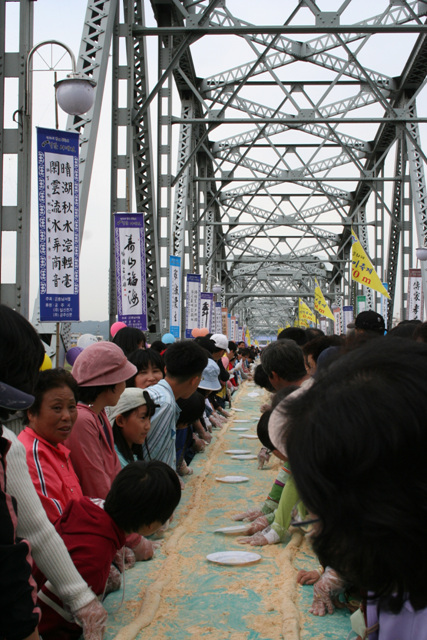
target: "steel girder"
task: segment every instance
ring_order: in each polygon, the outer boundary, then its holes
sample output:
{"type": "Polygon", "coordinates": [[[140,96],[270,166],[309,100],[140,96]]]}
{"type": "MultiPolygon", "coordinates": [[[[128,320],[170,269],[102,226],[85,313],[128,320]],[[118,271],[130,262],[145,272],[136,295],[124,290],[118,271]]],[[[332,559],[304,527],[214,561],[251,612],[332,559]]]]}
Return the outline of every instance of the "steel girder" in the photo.
{"type": "MultiPolygon", "coordinates": [[[[258,300],[269,296],[283,324],[291,319],[297,295],[310,299],[316,277],[330,303],[352,303],[357,292],[368,294],[368,303],[380,310],[380,297],[352,284],[350,264],[350,228],[354,225],[378,272],[394,292],[396,314],[404,308],[408,264],[402,246],[412,255],[412,229],[416,222],[419,244],[424,244],[424,156],[417,123],[425,120],[425,113],[415,116],[415,103],[426,77],[425,17],[427,13],[426,2],[382,2],[379,15],[366,16],[359,2],[336,2],[335,11],[323,12],[313,0],[283,6],[283,32],[254,25],[231,13],[225,0],[217,5],[202,0],[195,3],[152,2],[153,6],[168,10],[170,30],[165,30],[165,21],[158,21],[160,37],[177,38],[173,70],[182,104],[192,94],[194,118],[172,116],[172,124],[193,126],[193,151],[187,147],[188,157],[181,161],[170,188],[184,179],[201,189],[208,182],[211,192],[196,217],[205,227],[205,253],[199,267],[212,265],[212,274],[220,274],[231,306],[239,308],[256,332],[264,314],[249,311],[259,309],[258,300]],[[221,33],[222,28],[227,34],[231,59],[234,44],[241,60],[247,50],[247,63],[206,74],[200,38],[221,33]],[[387,31],[389,47],[398,48],[399,33],[409,26],[419,30],[405,52],[406,65],[385,64],[372,55],[379,34],[387,31]],[[390,167],[390,153],[400,144],[396,157],[413,154],[409,163],[410,185],[400,160],[390,167]],[[207,154],[212,174],[207,177],[194,159],[199,151],[207,154]],[[287,36],[286,30],[302,25],[299,40],[287,36]],[[304,25],[309,25],[315,36],[304,36],[304,25]],[[398,243],[405,228],[411,239],[398,243]],[[188,74],[189,55],[196,73],[188,74]],[[398,210],[405,215],[405,224],[399,222],[398,210]],[[186,37],[188,48],[177,51],[186,37]],[[307,22],[307,8],[313,14],[307,22]],[[181,74],[182,59],[187,67],[181,74]]],[[[187,226],[192,227],[191,212],[186,215],[187,226]]],[[[391,304],[387,312],[390,321],[394,312],[391,304]]],[[[156,34],[156,27],[143,32],[156,34]]],[[[211,274],[203,280],[208,287],[211,274]]]]}
{"type": "Polygon", "coordinates": [[[0,269],[0,302],[15,309],[28,318],[29,314],[30,244],[31,172],[31,115],[26,113],[25,107],[26,93],[26,75],[23,71],[26,67],[27,56],[33,45],[33,11],[34,3],[30,0],[21,0],[19,8],[19,23],[16,38],[19,47],[18,52],[7,50],[5,40],[6,10],[11,4],[10,0],[0,0],[0,94],[0,254],[3,255],[3,246],[16,244],[15,263],[15,282],[7,282],[0,269]],[[10,114],[5,114],[5,98],[10,99],[6,82],[16,79],[17,84],[8,90],[18,94],[18,109],[13,116],[18,128],[7,127],[5,123],[10,119],[10,114]],[[6,172],[6,164],[15,169],[15,175],[6,172]],[[6,191],[15,187],[17,191],[6,195],[6,191]],[[2,233],[12,232],[11,238],[2,233]]]}

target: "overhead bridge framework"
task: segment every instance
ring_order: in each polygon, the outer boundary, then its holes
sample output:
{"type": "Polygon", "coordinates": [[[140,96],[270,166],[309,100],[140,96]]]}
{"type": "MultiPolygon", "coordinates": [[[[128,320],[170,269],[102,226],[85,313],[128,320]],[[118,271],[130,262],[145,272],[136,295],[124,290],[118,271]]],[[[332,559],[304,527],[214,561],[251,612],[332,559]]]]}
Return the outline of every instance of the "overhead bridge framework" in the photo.
{"type": "MultiPolygon", "coordinates": [[[[420,265],[425,295],[427,291],[426,263],[416,263],[414,246],[425,246],[427,233],[425,184],[427,101],[424,95],[427,71],[427,1],[384,0],[370,4],[379,13],[366,16],[367,4],[354,0],[336,1],[334,10],[322,11],[322,0],[296,0],[276,5],[273,24],[265,2],[266,25],[252,24],[243,15],[233,15],[225,0],[88,0],[78,60],[79,70],[97,81],[97,96],[91,113],[68,119],[67,128],[81,133],[81,209],[84,221],[105,80],[112,46],[111,72],[113,77],[111,212],[136,210],[145,214],[147,253],[147,294],[150,331],[160,333],[168,328],[168,255],[181,256],[185,273],[201,273],[204,290],[209,291],[215,282],[221,283],[224,296],[253,334],[271,334],[294,318],[298,297],[311,301],[316,278],[330,304],[354,304],[357,294],[366,294],[369,306],[381,310],[380,295],[355,285],[350,278],[351,227],[355,230],[382,280],[387,283],[392,301],[385,310],[389,324],[405,310],[409,269],[420,265]],[[157,40],[157,60],[148,55],[148,39],[157,40]],[[148,69],[157,66],[157,79],[148,78],[148,69]],[[234,59],[244,62],[226,69],[234,59]]],[[[24,182],[28,180],[31,121],[22,113],[19,130],[1,130],[1,173],[5,154],[16,154],[18,161],[18,200],[16,206],[1,207],[1,228],[17,233],[17,286],[1,285],[1,300],[28,315],[29,222],[24,215],[30,198],[24,182]]],[[[2,76],[21,78],[20,66],[32,44],[33,1],[21,0],[20,54],[7,53],[2,33],[0,61],[2,76]]],[[[110,320],[116,319],[113,260],[110,290],[110,320]]],[[[19,78],[20,106],[24,98],[24,85],[19,78]]],[[[3,16],[7,0],[0,0],[3,16]]]]}

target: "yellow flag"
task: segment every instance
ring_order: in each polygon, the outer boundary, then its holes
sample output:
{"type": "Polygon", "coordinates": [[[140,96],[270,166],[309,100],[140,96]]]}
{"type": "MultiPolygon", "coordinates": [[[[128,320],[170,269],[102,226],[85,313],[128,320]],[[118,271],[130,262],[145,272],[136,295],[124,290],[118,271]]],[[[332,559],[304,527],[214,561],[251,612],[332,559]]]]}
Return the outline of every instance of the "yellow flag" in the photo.
{"type": "Polygon", "coordinates": [[[250,333],[248,329],[246,329],[245,336],[246,340],[246,344],[249,346],[251,346],[251,340],[250,333]]]}
{"type": "Polygon", "coordinates": [[[283,327],[278,325],[277,334],[281,334],[279,333],[285,328],[283,327]]]}
{"type": "Polygon", "coordinates": [[[315,288],[314,307],[318,314],[326,317],[334,321],[334,317],[331,310],[326,301],[318,283],[316,278],[315,280],[315,288]]]}
{"type": "Polygon", "coordinates": [[[370,288],[379,292],[390,300],[390,297],[383,285],[372,264],[353,229],[352,230],[352,279],[370,288]]]}
{"type": "Polygon", "coordinates": [[[298,312],[299,320],[299,327],[308,327],[312,323],[316,324],[316,319],[315,315],[304,301],[299,297],[299,314],[298,312]]]}

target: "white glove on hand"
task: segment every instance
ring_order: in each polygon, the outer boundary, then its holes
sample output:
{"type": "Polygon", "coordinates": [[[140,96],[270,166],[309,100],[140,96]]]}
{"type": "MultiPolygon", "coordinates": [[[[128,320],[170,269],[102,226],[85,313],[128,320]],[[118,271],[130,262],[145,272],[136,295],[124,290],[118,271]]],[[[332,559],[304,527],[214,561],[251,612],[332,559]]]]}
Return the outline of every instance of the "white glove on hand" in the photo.
{"type": "Polygon", "coordinates": [[[103,640],[108,615],[107,612],[97,598],[93,598],[95,599],[74,613],[75,619],[83,628],[83,636],[85,640],[103,640]]]}
{"type": "Polygon", "coordinates": [[[233,520],[238,521],[252,521],[264,515],[262,511],[259,509],[249,509],[248,511],[241,513],[235,514],[232,518],[233,520]]]}
{"type": "Polygon", "coordinates": [[[335,609],[332,599],[344,590],[344,586],[343,582],[333,569],[329,567],[327,567],[322,577],[315,583],[313,590],[313,599],[310,611],[313,615],[323,616],[327,613],[332,614],[335,609]]]}

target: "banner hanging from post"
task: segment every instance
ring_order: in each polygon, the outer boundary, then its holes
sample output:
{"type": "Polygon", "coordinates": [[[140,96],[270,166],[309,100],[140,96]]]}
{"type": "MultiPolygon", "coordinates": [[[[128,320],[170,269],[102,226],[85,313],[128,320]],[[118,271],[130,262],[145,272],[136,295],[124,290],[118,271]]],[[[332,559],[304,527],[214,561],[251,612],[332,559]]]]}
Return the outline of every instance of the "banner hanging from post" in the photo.
{"type": "Polygon", "coordinates": [[[356,316],[361,312],[366,310],[366,296],[364,295],[360,295],[356,297],[356,316]]]}
{"type": "Polygon", "coordinates": [[[341,322],[341,308],[337,307],[332,309],[332,310],[334,317],[334,334],[338,335],[342,335],[341,322]]]}
{"type": "Polygon", "coordinates": [[[213,304],[213,293],[205,292],[200,293],[200,328],[207,328],[211,333],[212,322],[213,312],[212,314],[213,304]]]}
{"type": "Polygon", "coordinates": [[[170,314],[169,319],[169,331],[175,338],[179,339],[181,330],[181,257],[173,256],[171,254],[169,262],[169,310],[170,314]]]}
{"type": "Polygon", "coordinates": [[[223,333],[222,330],[222,311],[221,302],[216,302],[215,305],[215,333],[223,333]]]}
{"type": "Polygon", "coordinates": [[[79,316],[79,133],[51,129],[37,128],[37,159],[39,226],[40,301],[40,321],[45,322],[58,322],[79,321],[79,316]]]}
{"type": "Polygon", "coordinates": [[[200,301],[201,279],[201,274],[187,274],[186,279],[186,325],[185,338],[192,338],[192,330],[200,327],[200,301]]]}
{"type": "Polygon", "coordinates": [[[354,318],[353,311],[353,307],[354,306],[351,305],[347,306],[343,306],[342,312],[343,326],[343,333],[346,334],[347,332],[347,326],[348,324],[353,322],[354,318]]]}
{"type": "Polygon", "coordinates": [[[114,213],[114,233],[115,255],[117,304],[118,320],[130,327],[140,328],[143,332],[147,330],[146,268],[144,219],[142,213],[114,213]]]}
{"type": "Polygon", "coordinates": [[[307,327],[311,324],[316,324],[316,319],[315,315],[305,302],[299,297],[298,318],[300,327],[307,327]]]}
{"type": "Polygon", "coordinates": [[[424,320],[424,299],[422,285],[421,269],[409,269],[407,301],[406,320],[424,320]]]}
{"type": "Polygon", "coordinates": [[[222,329],[221,333],[222,333],[228,337],[230,336],[228,324],[228,308],[226,307],[222,307],[221,309],[222,325],[222,329]]]}
{"type": "Polygon", "coordinates": [[[390,297],[383,285],[370,260],[353,229],[351,230],[352,238],[351,254],[352,266],[352,279],[359,283],[380,293],[389,299],[390,297]]]}
{"type": "Polygon", "coordinates": [[[334,318],[331,310],[325,299],[317,280],[315,278],[315,284],[314,309],[319,315],[324,316],[334,321],[334,318]]]}
{"type": "Polygon", "coordinates": [[[235,341],[236,341],[235,329],[235,325],[236,317],[232,315],[229,316],[230,320],[230,340],[234,342],[235,341]]]}

